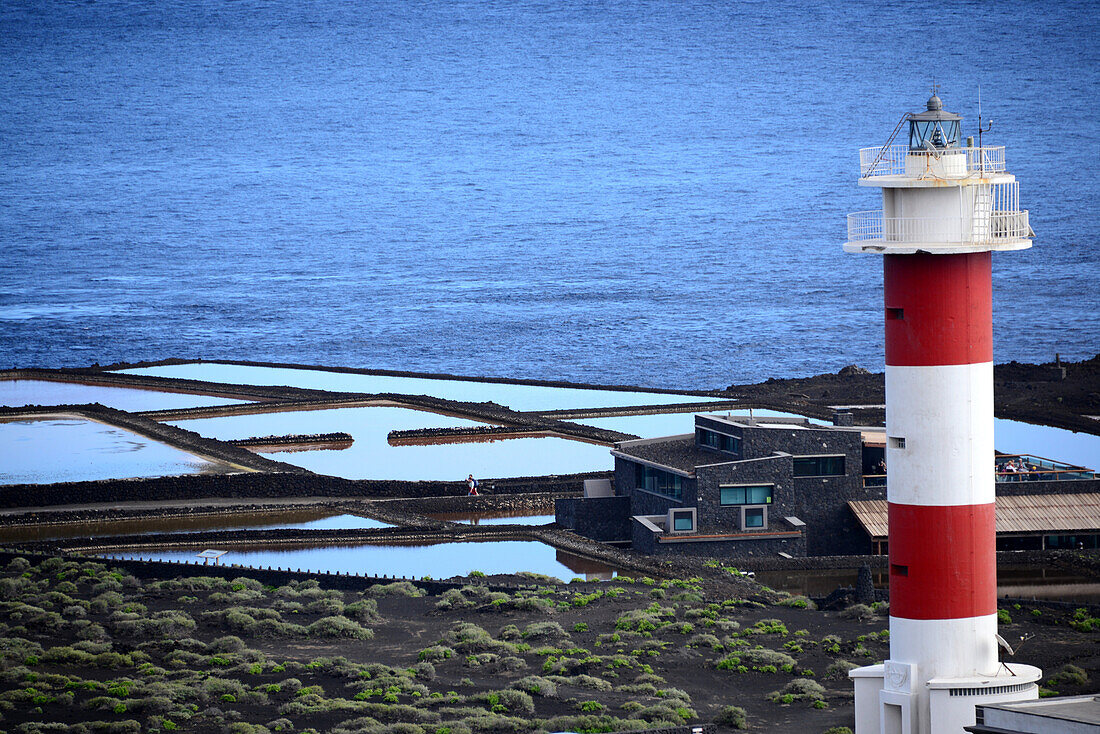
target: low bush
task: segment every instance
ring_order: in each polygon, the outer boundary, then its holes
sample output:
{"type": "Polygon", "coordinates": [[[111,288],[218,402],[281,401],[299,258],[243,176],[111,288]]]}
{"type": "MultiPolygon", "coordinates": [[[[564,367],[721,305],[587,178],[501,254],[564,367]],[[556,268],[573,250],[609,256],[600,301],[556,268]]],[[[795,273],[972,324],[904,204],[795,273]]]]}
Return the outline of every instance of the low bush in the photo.
{"type": "Polygon", "coordinates": [[[323,637],[357,639],[373,639],[375,633],[371,629],[362,627],[358,622],[342,616],[330,616],[319,619],[306,627],[308,634],[313,637],[323,637]]]}
{"type": "Polygon", "coordinates": [[[824,700],[826,696],[826,690],[821,684],[809,679],[800,678],[789,681],[782,689],[768,693],[768,698],[774,702],[782,702],[787,703],[804,700],[813,701],[824,700]]]}
{"type": "Polygon", "coordinates": [[[424,596],[425,592],[410,582],[406,581],[399,581],[388,584],[378,584],[371,586],[368,592],[371,596],[377,597],[390,595],[393,596],[416,597],[424,596]]]}
{"type": "Polygon", "coordinates": [[[875,617],[875,611],[869,606],[862,604],[854,604],[841,611],[840,616],[847,619],[854,619],[862,621],[871,619],[875,617]]]}
{"type": "Polygon", "coordinates": [[[727,726],[733,729],[747,729],[747,715],[745,709],[731,705],[723,707],[715,718],[714,723],[721,725],[727,726]]]}
{"type": "Polygon", "coordinates": [[[548,621],[545,622],[535,622],[530,624],[523,630],[522,634],[523,638],[533,641],[544,639],[559,639],[568,635],[558,622],[548,621]]]}
{"type": "Polygon", "coordinates": [[[420,651],[418,658],[420,661],[435,662],[445,660],[453,656],[455,651],[452,648],[440,645],[434,645],[420,651]]]}
{"type": "Polygon", "coordinates": [[[511,687],[517,690],[523,691],[532,695],[544,697],[557,697],[557,687],[554,682],[546,678],[539,676],[527,676],[512,683],[511,687]]]}
{"type": "Polygon", "coordinates": [[[1083,686],[1087,684],[1089,680],[1089,676],[1085,670],[1075,665],[1070,664],[1066,664],[1053,676],[1049,679],[1048,684],[1053,685],[1061,685],[1066,684],[1074,686],[1083,686]]]}
{"type": "Polygon", "coordinates": [[[849,661],[841,659],[834,662],[827,667],[823,677],[830,680],[845,680],[849,671],[854,669],[859,666],[849,661]]]}
{"type": "Polygon", "coordinates": [[[369,598],[360,600],[345,606],[343,610],[343,615],[360,623],[374,623],[381,622],[382,619],[378,612],[377,601],[369,598]]]}

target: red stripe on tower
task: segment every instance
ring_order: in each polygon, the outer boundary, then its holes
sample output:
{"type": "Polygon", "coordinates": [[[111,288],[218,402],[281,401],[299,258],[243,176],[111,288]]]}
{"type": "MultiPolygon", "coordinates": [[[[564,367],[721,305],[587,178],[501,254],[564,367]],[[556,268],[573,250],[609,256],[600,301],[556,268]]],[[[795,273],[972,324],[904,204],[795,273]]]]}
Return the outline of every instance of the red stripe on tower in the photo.
{"type": "Polygon", "coordinates": [[[988,251],[955,255],[884,255],[884,275],[886,318],[886,364],[896,366],[919,366],[973,364],[992,361],[992,322],[991,255],[988,251]]]}
{"type": "Polygon", "coordinates": [[[889,503],[890,615],[908,619],[958,619],[996,613],[996,563],[994,543],[989,540],[995,536],[995,505],[926,506],[889,503]]]}

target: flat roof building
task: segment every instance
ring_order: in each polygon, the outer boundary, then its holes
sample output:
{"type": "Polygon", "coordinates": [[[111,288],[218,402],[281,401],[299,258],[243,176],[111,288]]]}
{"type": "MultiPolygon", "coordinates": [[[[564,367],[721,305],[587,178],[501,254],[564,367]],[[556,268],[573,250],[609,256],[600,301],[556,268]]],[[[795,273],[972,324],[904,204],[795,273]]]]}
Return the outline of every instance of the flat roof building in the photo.
{"type": "MultiPolygon", "coordinates": [[[[696,415],[694,433],[619,442],[611,451],[615,464],[613,486],[585,492],[585,497],[556,500],[556,518],[559,525],[591,539],[630,544],[634,550],[654,554],[692,554],[744,559],[766,555],[847,555],[886,552],[886,437],[883,428],[851,426],[851,414],[839,412],[831,425],[794,418],[755,418],[750,415],[696,415]]],[[[1094,547],[1100,528],[1100,482],[1091,471],[1035,457],[999,454],[991,458],[1004,503],[998,503],[998,538],[1009,547],[1094,547]]]]}
{"type": "Polygon", "coordinates": [[[1100,696],[1090,695],[1044,699],[1001,704],[977,705],[976,710],[976,723],[963,729],[972,734],[1100,734],[1100,696]]]}

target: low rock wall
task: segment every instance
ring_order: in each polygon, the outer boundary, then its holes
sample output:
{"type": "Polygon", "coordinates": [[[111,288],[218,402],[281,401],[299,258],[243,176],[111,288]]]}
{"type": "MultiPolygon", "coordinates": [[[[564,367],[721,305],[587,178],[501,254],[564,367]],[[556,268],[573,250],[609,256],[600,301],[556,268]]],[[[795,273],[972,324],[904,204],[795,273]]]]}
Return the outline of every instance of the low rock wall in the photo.
{"type": "MultiPolygon", "coordinates": [[[[98,503],[149,502],[172,500],[199,500],[213,498],[253,498],[322,497],[339,499],[416,498],[443,496],[466,496],[467,490],[465,482],[362,480],[351,480],[323,475],[287,473],[249,473],[221,475],[190,475],[175,477],[62,483],[47,485],[13,485],[0,487],[0,508],[41,507],[98,503]]],[[[513,478],[481,481],[481,491],[494,494],[526,494],[576,492],[582,491],[584,479],[610,477],[609,471],[551,477],[513,478]]]]}

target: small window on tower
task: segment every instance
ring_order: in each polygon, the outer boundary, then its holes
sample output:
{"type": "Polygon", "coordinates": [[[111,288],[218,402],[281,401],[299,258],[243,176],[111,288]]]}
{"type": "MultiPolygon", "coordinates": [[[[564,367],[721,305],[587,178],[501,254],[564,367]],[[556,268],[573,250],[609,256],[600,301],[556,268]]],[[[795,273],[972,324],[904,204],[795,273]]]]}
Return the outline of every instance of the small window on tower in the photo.
{"type": "Polygon", "coordinates": [[[892,436],[888,438],[889,443],[889,447],[893,449],[905,449],[906,445],[906,439],[903,437],[892,437],[892,436]]]}
{"type": "Polygon", "coordinates": [[[904,316],[904,310],[901,308],[886,308],[886,320],[903,320],[904,316]]]}

